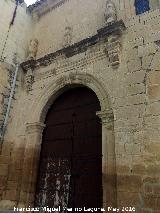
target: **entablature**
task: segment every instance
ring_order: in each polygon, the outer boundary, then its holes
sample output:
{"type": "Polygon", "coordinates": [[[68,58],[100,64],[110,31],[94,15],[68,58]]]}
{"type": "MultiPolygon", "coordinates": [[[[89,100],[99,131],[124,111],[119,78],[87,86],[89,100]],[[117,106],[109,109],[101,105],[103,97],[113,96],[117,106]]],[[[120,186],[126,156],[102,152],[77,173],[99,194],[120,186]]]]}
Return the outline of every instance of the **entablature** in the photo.
{"type": "MultiPolygon", "coordinates": [[[[55,52],[48,54],[43,57],[36,60],[34,59],[28,60],[22,63],[21,66],[25,71],[32,69],[43,66],[47,66],[51,64],[54,60],[60,56],[65,56],[63,57],[69,58],[80,53],[86,52],[90,47],[92,47],[100,42],[100,41],[105,40],[107,44],[106,45],[106,51],[110,61],[112,65],[114,65],[114,63],[112,64],[112,60],[114,61],[113,57],[116,52],[117,46],[119,49],[119,42],[117,42],[122,33],[125,28],[124,22],[121,20],[113,23],[102,28],[97,31],[97,34],[82,40],[70,46],[61,49],[55,52]]],[[[116,65],[118,65],[120,62],[117,61],[116,65]]],[[[118,60],[120,59],[115,59],[118,60]]]]}

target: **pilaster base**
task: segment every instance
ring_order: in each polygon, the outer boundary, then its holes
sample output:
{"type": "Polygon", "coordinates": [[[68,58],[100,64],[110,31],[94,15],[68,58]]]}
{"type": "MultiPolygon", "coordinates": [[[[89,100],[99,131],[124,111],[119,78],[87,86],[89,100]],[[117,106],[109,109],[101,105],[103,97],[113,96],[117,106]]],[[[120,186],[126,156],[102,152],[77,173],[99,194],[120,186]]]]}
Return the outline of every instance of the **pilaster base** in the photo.
{"type": "Polygon", "coordinates": [[[14,210],[14,207],[16,207],[16,203],[14,201],[6,200],[1,200],[0,203],[0,210],[14,210]]]}

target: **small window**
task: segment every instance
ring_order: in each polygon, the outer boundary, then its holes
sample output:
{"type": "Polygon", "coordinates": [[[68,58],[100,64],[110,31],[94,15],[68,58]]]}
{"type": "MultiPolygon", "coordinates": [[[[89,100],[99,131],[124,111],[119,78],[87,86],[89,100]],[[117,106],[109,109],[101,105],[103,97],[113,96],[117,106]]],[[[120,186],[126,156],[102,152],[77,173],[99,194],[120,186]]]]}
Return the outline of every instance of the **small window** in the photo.
{"type": "Polygon", "coordinates": [[[138,15],[150,10],[149,0],[135,0],[135,4],[136,14],[138,15]]]}

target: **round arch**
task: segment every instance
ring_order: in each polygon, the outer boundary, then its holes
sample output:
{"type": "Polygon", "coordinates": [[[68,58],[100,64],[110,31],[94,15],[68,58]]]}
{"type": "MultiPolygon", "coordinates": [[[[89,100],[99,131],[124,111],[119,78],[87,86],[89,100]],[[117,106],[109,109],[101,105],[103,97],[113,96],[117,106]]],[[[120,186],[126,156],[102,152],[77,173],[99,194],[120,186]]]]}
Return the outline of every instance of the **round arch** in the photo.
{"type": "Polygon", "coordinates": [[[66,90],[72,87],[81,86],[79,85],[85,86],[94,91],[98,98],[100,102],[101,107],[101,111],[111,111],[110,103],[108,95],[104,88],[104,86],[96,79],[91,75],[89,74],[81,74],[83,73],[75,74],[71,73],[69,74],[61,76],[63,77],[58,77],[55,81],[50,83],[44,90],[34,101],[34,102],[31,106],[30,110],[32,115],[33,115],[29,123],[36,122],[41,122],[43,123],[49,108],[53,103],[56,98],[66,90]]]}

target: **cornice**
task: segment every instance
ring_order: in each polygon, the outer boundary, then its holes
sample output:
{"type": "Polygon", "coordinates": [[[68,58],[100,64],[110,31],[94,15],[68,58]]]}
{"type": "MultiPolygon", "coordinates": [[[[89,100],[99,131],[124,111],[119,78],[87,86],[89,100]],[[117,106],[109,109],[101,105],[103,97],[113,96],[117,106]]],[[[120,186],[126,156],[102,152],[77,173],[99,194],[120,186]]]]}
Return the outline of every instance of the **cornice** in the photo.
{"type": "Polygon", "coordinates": [[[39,17],[40,17],[54,9],[60,6],[66,2],[67,1],[69,0],[40,0],[38,1],[37,1],[33,4],[28,7],[29,12],[33,13],[31,14],[35,14],[39,17]]]}

